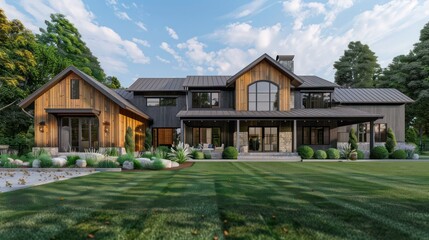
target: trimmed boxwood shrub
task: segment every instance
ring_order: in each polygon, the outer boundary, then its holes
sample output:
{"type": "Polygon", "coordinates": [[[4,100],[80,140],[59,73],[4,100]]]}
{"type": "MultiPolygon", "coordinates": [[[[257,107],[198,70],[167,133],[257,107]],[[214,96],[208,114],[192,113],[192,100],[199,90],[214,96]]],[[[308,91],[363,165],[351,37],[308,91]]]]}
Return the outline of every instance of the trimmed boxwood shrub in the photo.
{"type": "Polygon", "coordinates": [[[211,153],[207,152],[209,153],[204,153],[204,159],[211,159],[212,158],[211,153]]]}
{"type": "Polygon", "coordinates": [[[200,159],[198,160],[204,159],[204,153],[200,151],[196,151],[192,154],[194,154],[193,157],[195,159],[200,159]]]}
{"type": "Polygon", "coordinates": [[[314,155],[315,158],[318,159],[326,159],[327,157],[327,153],[323,150],[317,150],[314,155]]]}
{"type": "Polygon", "coordinates": [[[67,156],[67,166],[72,166],[76,165],[76,161],[80,159],[81,158],[77,155],[70,155],[72,156],[67,156]]]}
{"type": "Polygon", "coordinates": [[[116,162],[111,161],[107,160],[103,160],[99,162],[98,161],[97,167],[100,168],[117,168],[119,167],[116,162]]]}
{"type": "Polygon", "coordinates": [[[395,159],[407,159],[407,155],[408,156],[405,150],[401,149],[398,149],[394,151],[390,156],[390,158],[395,159]]]}
{"type": "Polygon", "coordinates": [[[389,153],[385,147],[383,146],[377,146],[372,149],[370,153],[370,157],[373,159],[387,159],[389,155],[389,153]]]}
{"type": "Polygon", "coordinates": [[[307,159],[311,159],[313,157],[314,153],[313,149],[311,147],[307,146],[303,145],[305,146],[300,146],[298,149],[298,154],[302,157],[300,158],[307,159]]]}
{"type": "Polygon", "coordinates": [[[358,148],[358,142],[357,144],[358,140],[356,134],[356,132],[354,128],[351,128],[350,132],[349,133],[349,139],[348,143],[350,144],[351,150],[357,150],[358,148]]]}
{"type": "Polygon", "coordinates": [[[125,161],[126,161],[134,162],[135,159],[132,153],[128,154],[126,154],[122,155],[117,158],[117,162],[122,166],[125,161]]]}
{"type": "Polygon", "coordinates": [[[38,158],[40,161],[40,167],[44,168],[48,168],[53,166],[52,158],[49,155],[45,154],[41,154],[38,158]]]}
{"type": "Polygon", "coordinates": [[[326,152],[328,160],[329,159],[339,159],[340,157],[340,151],[338,149],[334,148],[329,148],[326,152]]]}
{"type": "Polygon", "coordinates": [[[364,159],[365,157],[365,155],[363,151],[359,150],[357,150],[357,158],[360,159],[364,159]]]}
{"type": "Polygon", "coordinates": [[[394,150],[397,144],[396,138],[394,133],[392,129],[390,128],[388,128],[387,131],[387,136],[385,144],[385,146],[389,153],[393,153],[394,150]]]}
{"type": "Polygon", "coordinates": [[[236,148],[231,146],[230,147],[226,147],[223,152],[222,154],[222,158],[225,159],[237,159],[238,155],[238,152],[236,148]]]}

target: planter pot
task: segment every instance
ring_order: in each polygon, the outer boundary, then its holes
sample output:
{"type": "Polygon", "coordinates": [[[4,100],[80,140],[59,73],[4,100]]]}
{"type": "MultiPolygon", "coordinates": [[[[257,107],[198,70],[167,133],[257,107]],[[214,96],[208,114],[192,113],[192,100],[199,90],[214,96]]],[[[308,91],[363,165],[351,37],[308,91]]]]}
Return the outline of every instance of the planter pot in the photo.
{"type": "Polygon", "coordinates": [[[354,152],[350,153],[349,159],[352,160],[357,160],[357,156],[358,156],[357,152],[354,152]]]}

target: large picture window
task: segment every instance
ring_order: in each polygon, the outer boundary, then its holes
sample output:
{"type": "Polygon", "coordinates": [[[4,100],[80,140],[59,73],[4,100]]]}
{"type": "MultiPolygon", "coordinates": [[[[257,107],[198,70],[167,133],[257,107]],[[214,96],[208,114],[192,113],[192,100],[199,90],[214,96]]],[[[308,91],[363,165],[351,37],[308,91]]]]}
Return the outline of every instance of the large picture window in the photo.
{"type": "Polygon", "coordinates": [[[302,103],[305,109],[306,108],[330,108],[331,106],[331,93],[302,93],[302,103]]]}
{"type": "Polygon", "coordinates": [[[329,134],[330,128],[328,127],[303,127],[302,136],[302,143],[306,145],[329,145],[330,138],[329,134]]]}
{"type": "Polygon", "coordinates": [[[159,98],[147,98],[147,106],[176,106],[176,98],[166,97],[163,97],[159,98]]]}
{"type": "Polygon", "coordinates": [[[359,125],[358,123],[358,141],[361,142],[367,142],[367,132],[369,128],[369,124],[364,123],[360,123],[359,125]]]}
{"type": "Polygon", "coordinates": [[[192,136],[193,142],[193,146],[197,146],[200,144],[212,144],[216,147],[219,147],[221,144],[221,132],[220,128],[193,128],[192,131],[193,135],[192,136]]]}
{"type": "Polygon", "coordinates": [[[385,142],[387,138],[387,124],[383,123],[378,123],[374,124],[374,132],[375,142],[385,142]]]}
{"type": "Polygon", "coordinates": [[[219,93],[215,92],[193,92],[192,95],[192,104],[193,108],[219,108],[219,93]]]}
{"type": "Polygon", "coordinates": [[[248,111],[279,111],[279,95],[278,97],[279,91],[278,86],[274,84],[267,81],[259,81],[248,86],[248,111]]]}
{"type": "Polygon", "coordinates": [[[71,99],[79,99],[79,94],[80,96],[79,89],[79,80],[77,79],[71,79],[70,89],[70,93],[71,99]]]}

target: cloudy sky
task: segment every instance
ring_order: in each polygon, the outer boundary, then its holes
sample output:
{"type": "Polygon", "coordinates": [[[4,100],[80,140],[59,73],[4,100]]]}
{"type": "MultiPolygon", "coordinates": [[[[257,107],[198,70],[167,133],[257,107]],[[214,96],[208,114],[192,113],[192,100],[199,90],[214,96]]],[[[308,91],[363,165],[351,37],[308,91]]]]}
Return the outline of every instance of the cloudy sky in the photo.
{"type": "Polygon", "coordinates": [[[128,87],[137,77],[181,77],[198,74],[213,75],[220,74],[224,75],[233,74],[264,53],[274,57],[278,54],[295,54],[295,71],[299,74],[314,74],[333,81],[334,71],[332,65],[343,53],[350,41],[360,41],[369,45],[378,57],[380,64],[385,68],[396,55],[407,53],[418,40],[420,30],[429,20],[429,0],[346,0],[312,1],[298,0],[276,1],[260,0],[246,1],[236,0],[232,1],[184,0],[178,1],[96,0],[0,0],[0,6],[10,19],[20,19],[33,33],[39,33],[39,27],[45,28],[44,21],[48,19],[51,13],[62,13],[77,27],[86,43],[100,62],[107,75],[113,75],[119,78],[123,86],[128,87]]]}

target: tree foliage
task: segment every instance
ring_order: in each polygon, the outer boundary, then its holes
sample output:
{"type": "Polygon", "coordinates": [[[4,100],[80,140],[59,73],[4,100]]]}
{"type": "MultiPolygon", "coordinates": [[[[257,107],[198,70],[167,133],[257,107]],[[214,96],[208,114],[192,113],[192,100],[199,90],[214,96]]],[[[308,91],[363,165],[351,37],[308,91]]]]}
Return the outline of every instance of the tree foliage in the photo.
{"type": "Polygon", "coordinates": [[[97,58],[92,53],[83,40],[77,28],[61,14],[51,14],[51,21],[46,20],[45,23],[47,26],[46,30],[40,27],[41,34],[37,36],[38,41],[46,45],[56,47],[58,55],[66,59],[70,60],[73,65],[89,75],[92,76],[101,82],[104,82],[106,76],[97,58]]]}
{"type": "Polygon", "coordinates": [[[358,148],[358,140],[356,134],[356,132],[354,128],[351,128],[350,132],[349,133],[349,138],[348,142],[350,145],[351,150],[357,150],[358,148]]]}
{"type": "Polygon", "coordinates": [[[374,82],[378,75],[380,71],[380,67],[377,61],[377,57],[374,52],[371,51],[368,45],[363,44],[359,41],[353,42],[353,41],[348,44],[348,49],[344,51],[344,55],[340,57],[340,59],[334,63],[334,68],[336,69],[335,78],[335,82],[340,85],[346,87],[374,87],[374,82]]]}
{"type": "Polygon", "coordinates": [[[394,151],[397,144],[396,138],[394,133],[392,129],[390,128],[388,128],[387,131],[387,138],[385,144],[385,146],[389,153],[392,153],[394,151]]]}
{"type": "Polygon", "coordinates": [[[105,81],[106,86],[107,86],[113,89],[117,89],[121,88],[121,86],[120,81],[116,78],[118,77],[112,76],[108,76],[106,79],[106,83],[105,81]]]}
{"type": "Polygon", "coordinates": [[[134,153],[135,147],[135,145],[133,135],[133,131],[131,127],[128,127],[126,131],[125,140],[125,144],[124,142],[125,148],[125,149],[128,155],[129,154],[134,153]]]}

